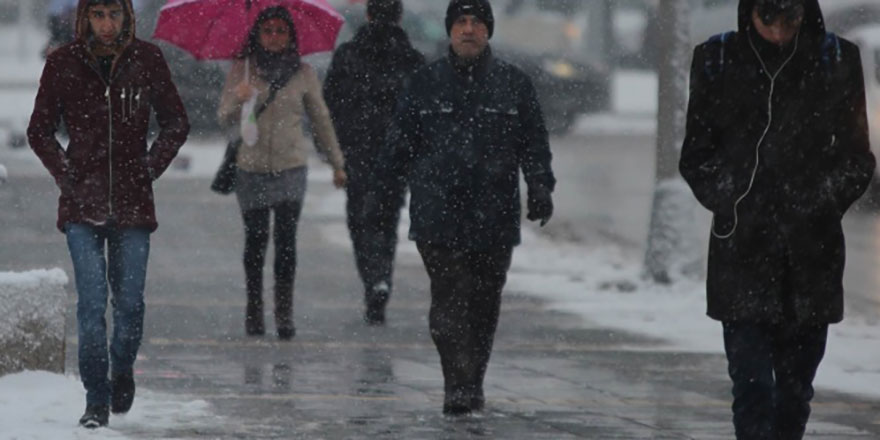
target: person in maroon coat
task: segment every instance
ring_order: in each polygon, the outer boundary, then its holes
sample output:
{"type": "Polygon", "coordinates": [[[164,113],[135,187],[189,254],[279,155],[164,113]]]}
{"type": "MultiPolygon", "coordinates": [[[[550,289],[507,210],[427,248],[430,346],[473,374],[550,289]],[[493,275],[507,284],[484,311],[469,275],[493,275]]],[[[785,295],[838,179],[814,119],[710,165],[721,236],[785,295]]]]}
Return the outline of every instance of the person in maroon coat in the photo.
{"type": "Polygon", "coordinates": [[[28,130],[29,144],[55,180],[60,190],[57,226],[66,236],[74,268],[78,301],[77,305],[79,370],[87,393],[86,412],[79,421],[82,426],[94,428],[108,424],[109,412],[124,413],[130,409],[134,395],[133,365],[141,341],[144,315],[144,288],[151,231],[157,229],[152,184],[165,171],[186,139],[189,129],[188,119],[161,51],[155,46],[135,38],[135,18],[130,0],[80,0],[77,9],[76,40],[50,54],[46,61],[28,130]],[[112,292],[114,329],[108,352],[105,318],[108,292],[112,292]],[[162,130],[148,149],[147,134],[152,109],[162,130]],[[55,136],[62,119],[69,135],[69,145],[64,149],[55,136]]]}

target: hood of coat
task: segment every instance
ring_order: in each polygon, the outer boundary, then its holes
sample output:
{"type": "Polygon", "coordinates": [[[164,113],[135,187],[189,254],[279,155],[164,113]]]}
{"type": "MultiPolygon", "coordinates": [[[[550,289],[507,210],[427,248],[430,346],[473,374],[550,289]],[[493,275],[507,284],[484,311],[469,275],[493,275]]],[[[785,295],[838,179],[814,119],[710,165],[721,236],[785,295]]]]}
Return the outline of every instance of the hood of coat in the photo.
{"type": "Polygon", "coordinates": [[[412,47],[409,39],[406,33],[399,25],[390,23],[369,23],[362,26],[357,32],[353,40],[357,46],[358,50],[374,59],[381,59],[394,56],[406,51],[412,47]]]}
{"type": "MultiPolygon", "coordinates": [[[[125,16],[120,44],[120,48],[124,48],[130,44],[135,38],[135,21],[134,10],[132,0],[120,0],[125,16]]],[[[92,35],[92,33],[88,18],[88,8],[89,0],[79,0],[76,17],[76,39],[88,43],[92,35]]]]}
{"type": "MultiPolygon", "coordinates": [[[[804,0],[804,18],[801,30],[802,36],[806,36],[815,41],[822,41],[826,33],[824,20],[818,0],[804,0]]],[[[744,34],[752,27],[752,12],[755,6],[756,0],[740,0],[738,10],[738,30],[744,34]]]]}

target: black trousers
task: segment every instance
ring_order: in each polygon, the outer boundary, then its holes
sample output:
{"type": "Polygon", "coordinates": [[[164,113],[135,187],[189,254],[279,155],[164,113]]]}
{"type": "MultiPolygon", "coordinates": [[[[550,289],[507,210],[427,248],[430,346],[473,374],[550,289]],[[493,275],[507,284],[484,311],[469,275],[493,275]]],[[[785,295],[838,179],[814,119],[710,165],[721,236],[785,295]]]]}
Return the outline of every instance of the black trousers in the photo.
{"type": "Polygon", "coordinates": [[[431,301],[429,321],[431,335],[440,356],[444,379],[447,404],[468,404],[470,399],[476,397],[482,398],[482,386],[491,353],[500,312],[501,294],[511,262],[512,246],[486,252],[456,249],[422,243],[417,244],[430,279],[431,301]]]}
{"type": "Polygon", "coordinates": [[[244,266],[246,278],[246,288],[248,300],[248,317],[251,318],[252,313],[259,313],[260,322],[262,322],[263,299],[263,269],[270,231],[270,215],[273,210],[275,217],[273,236],[275,248],[274,275],[275,285],[275,311],[276,321],[285,324],[290,321],[292,314],[292,298],[297,259],[296,246],[297,227],[301,211],[301,202],[284,202],[269,208],[256,209],[243,212],[245,232],[244,266]]]}
{"type": "Polygon", "coordinates": [[[347,197],[347,222],[353,245],[356,265],[366,293],[383,280],[391,291],[395,252],[398,239],[397,231],[404,194],[403,187],[390,188],[366,174],[355,171],[349,174],[349,183],[346,187],[347,197]]]}
{"type": "Polygon", "coordinates": [[[811,409],[810,402],[814,394],[812,383],[825,352],[828,328],[827,324],[794,325],[790,324],[768,324],[733,322],[724,322],[723,327],[729,374],[733,382],[733,418],[737,440],[802,440],[811,409]]]}

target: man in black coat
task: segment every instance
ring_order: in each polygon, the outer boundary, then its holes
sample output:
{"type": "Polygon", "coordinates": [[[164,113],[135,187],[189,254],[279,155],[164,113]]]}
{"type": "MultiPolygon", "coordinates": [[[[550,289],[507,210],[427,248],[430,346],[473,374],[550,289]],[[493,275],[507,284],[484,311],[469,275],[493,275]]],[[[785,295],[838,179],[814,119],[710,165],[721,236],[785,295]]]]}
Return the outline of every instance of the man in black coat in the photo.
{"type": "Polygon", "coordinates": [[[492,56],[488,41],[495,25],[489,0],[452,0],[447,9],[446,26],[450,36],[450,54],[415,73],[399,100],[389,137],[389,150],[398,175],[404,176],[411,192],[410,212],[411,222],[409,237],[416,242],[431,281],[430,331],[440,356],[445,382],[444,414],[467,414],[484,406],[483,383],[500,311],[500,297],[511,261],[513,247],[520,243],[521,207],[519,181],[521,169],[528,187],[528,219],[548,222],[553,210],[551,194],[555,186],[547,131],[531,80],[517,68],[492,56]]]}
{"type": "Polygon", "coordinates": [[[354,249],[356,264],[364,286],[366,309],[364,319],[368,324],[376,325],[385,323],[385,308],[391,293],[394,255],[397,242],[397,227],[406,187],[396,179],[390,178],[389,169],[379,156],[386,142],[386,130],[400,90],[406,77],[425,64],[424,57],[412,47],[406,34],[399,26],[402,14],[402,0],[369,0],[367,4],[367,23],[358,30],[353,40],[340,46],[336,51],[324,84],[324,93],[345,158],[347,177],[347,221],[354,249]]]}
{"type": "Polygon", "coordinates": [[[680,171],[701,204],[713,213],[707,280],[708,316],[722,322],[734,398],[734,423],[738,439],[802,439],[810,411],[814,377],[824,353],[829,324],[843,320],[843,275],[845,252],[841,218],[853,202],[867,189],[876,164],[869,147],[863,74],[858,50],[853,44],[826,31],[818,0],[740,0],[738,31],[716,36],[694,50],[686,137],[681,154],[680,171]]]}

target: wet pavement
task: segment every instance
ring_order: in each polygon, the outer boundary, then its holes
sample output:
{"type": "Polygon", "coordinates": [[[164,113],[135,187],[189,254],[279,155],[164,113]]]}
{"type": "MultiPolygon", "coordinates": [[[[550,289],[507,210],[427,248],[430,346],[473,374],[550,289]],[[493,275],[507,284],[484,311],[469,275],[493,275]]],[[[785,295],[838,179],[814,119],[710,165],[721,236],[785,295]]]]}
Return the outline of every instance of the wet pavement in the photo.
{"type": "MultiPolygon", "coordinates": [[[[244,439],[732,439],[727,368],[722,356],[667,352],[648,337],[588,327],[577,317],[545,310],[540,301],[506,290],[493,356],[486,379],[487,410],[478,416],[448,419],[440,414],[443,395],[439,360],[427,330],[427,278],[420,261],[410,253],[402,253],[397,266],[395,290],[385,327],[367,327],[361,320],[362,298],[350,248],[336,246],[325,235],[328,225],[343,225],[343,213],[318,210],[320,198],[333,192],[329,182],[311,181],[299,233],[299,258],[294,305],[297,334],[292,342],[279,342],[272,334],[271,295],[267,295],[267,337],[244,337],[244,285],[240,257],[243,235],[235,199],[209,193],[207,179],[167,179],[160,180],[156,188],[160,229],[154,234],[149,271],[145,336],[136,374],[139,387],[171,393],[183,399],[206,399],[223,419],[212,428],[124,433],[138,438],[244,439]]],[[[54,230],[56,193],[49,177],[23,176],[0,190],[0,267],[7,271],[57,265],[72,274],[62,234],[54,230]]],[[[819,390],[807,439],[880,439],[880,402],[819,390]]],[[[68,321],[68,371],[76,371],[74,325],[72,309],[68,321]]],[[[562,209],[555,220],[561,225],[577,223],[562,209]]],[[[563,240],[564,225],[547,232],[563,240]]],[[[313,174],[329,173],[324,167],[314,167],[313,174]]]]}

